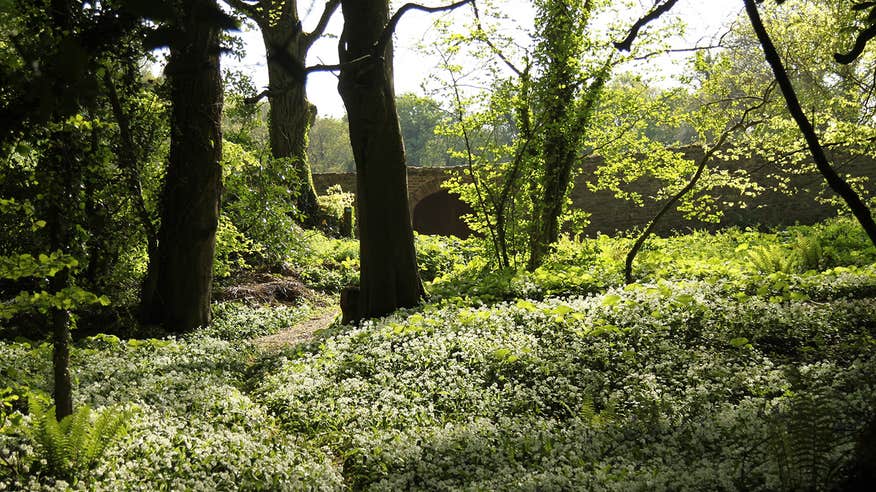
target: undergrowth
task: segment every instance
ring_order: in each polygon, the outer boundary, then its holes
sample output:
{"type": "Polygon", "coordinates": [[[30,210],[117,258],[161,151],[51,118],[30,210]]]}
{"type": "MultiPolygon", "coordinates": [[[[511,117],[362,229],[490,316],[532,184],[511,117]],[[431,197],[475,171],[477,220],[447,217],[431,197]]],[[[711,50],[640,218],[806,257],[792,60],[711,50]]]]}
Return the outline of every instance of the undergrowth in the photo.
{"type": "MultiPolygon", "coordinates": [[[[876,251],[849,221],[840,220],[768,233],[737,230],[653,239],[641,254],[635,285],[621,286],[621,268],[628,238],[564,239],[545,266],[531,274],[513,269],[495,272],[479,258],[477,242],[420,236],[421,267],[433,297],[428,304],[354,327],[333,326],[311,341],[279,352],[262,353],[250,340],[298,322],[311,313],[311,306],[275,307],[227,303],[214,306],[214,325],[181,338],[123,340],[106,334],[77,341],[72,352],[75,406],[101,415],[126,412],[126,431],[74,467],[39,458],[49,441],[28,431],[47,419],[45,411],[25,405],[29,394],[51,390],[50,344],[21,340],[0,342],[0,490],[788,490],[841,488],[851,468],[857,441],[876,409],[876,251]]],[[[304,276],[331,293],[357,274],[354,243],[316,238],[304,276]]]]}

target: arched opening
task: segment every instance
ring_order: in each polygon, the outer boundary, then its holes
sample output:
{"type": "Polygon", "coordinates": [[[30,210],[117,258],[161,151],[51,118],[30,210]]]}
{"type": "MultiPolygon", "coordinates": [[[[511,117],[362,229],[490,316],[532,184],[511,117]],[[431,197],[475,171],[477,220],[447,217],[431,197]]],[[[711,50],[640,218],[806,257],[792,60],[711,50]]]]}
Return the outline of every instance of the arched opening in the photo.
{"type": "Polygon", "coordinates": [[[414,208],[412,217],[414,230],[421,234],[444,235],[452,235],[462,238],[467,238],[473,233],[460,217],[465,214],[472,213],[472,209],[455,194],[451,194],[446,190],[441,190],[422,198],[414,208]]]}

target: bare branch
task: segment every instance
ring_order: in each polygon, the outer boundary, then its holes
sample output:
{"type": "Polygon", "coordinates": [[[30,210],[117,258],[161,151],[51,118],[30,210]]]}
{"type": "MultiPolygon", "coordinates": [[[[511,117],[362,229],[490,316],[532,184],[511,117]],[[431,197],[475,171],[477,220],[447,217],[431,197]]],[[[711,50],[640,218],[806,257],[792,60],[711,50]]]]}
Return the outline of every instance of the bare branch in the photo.
{"type": "Polygon", "coordinates": [[[475,0],[461,0],[445,6],[431,7],[413,3],[408,3],[399,8],[396,12],[390,19],[372,50],[372,52],[376,57],[380,54],[389,42],[402,16],[406,13],[412,10],[416,10],[431,13],[453,10],[467,4],[473,4],[475,0]]]}
{"type": "Polygon", "coordinates": [[[482,26],[478,8],[476,3],[472,2],[476,24],[478,31],[482,36],[478,36],[500,59],[507,67],[519,77],[523,77],[523,72],[514,65],[504,54],[504,53],[495,46],[486,34],[482,26]]]}
{"type": "Polygon", "coordinates": [[[630,60],[637,61],[645,60],[659,55],[672,53],[691,52],[711,50],[723,47],[719,43],[718,45],[696,46],[688,48],[682,48],[661,50],[648,53],[640,56],[634,57],[630,60]]]}
{"type": "Polygon", "coordinates": [[[664,3],[656,7],[643,17],[638,20],[631,28],[627,36],[623,41],[614,43],[614,45],[618,50],[630,52],[632,44],[638,34],[639,30],[649,23],[657,19],[672,8],[678,0],[666,0],[664,3]]]}
{"type": "Polygon", "coordinates": [[[864,30],[859,33],[852,49],[848,52],[844,54],[838,53],[834,54],[834,59],[841,64],[849,64],[859,57],[863,52],[866,46],[867,42],[876,36],[876,22],[864,30]]]}
{"type": "Polygon", "coordinates": [[[347,62],[329,65],[327,64],[320,64],[304,68],[303,72],[305,77],[311,73],[320,72],[334,72],[346,68],[353,67],[371,60],[378,60],[382,58],[382,53],[391,38],[398,23],[404,13],[413,10],[418,10],[428,12],[436,12],[452,10],[469,3],[474,3],[475,0],[462,0],[453,4],[436,7],[428,7],[417,4],[409,3],[401,7],[392,17],[383,30],[380,36],[373,46],[370,53],[347,62]]]}
{"type": "Polygon", "coordinates": [[[340,4],[340,0],[328,0],[325,5],[324,9],[316,27],[311,32],[304,34],[306,48],[309,48],[317,39],[323,35],[331,18],[337,10],[337,9],[340,4]]]}
{"type": "Polygon", "coordinates": [[[347,62],[335,64],[319,64],[308,67],[304,69],[305,76],[317,72],[335,72],[345,68],[350,68],[358,65],[375,58],[372,54],[367,54],[347,62]]]}
{"type": "Polygon", "coordinates": [[[260,93],[254,96],[245,98],[243,100],[244,104],[251,105],[257,103],[264,98],[270,96],[270,89],[265,89],[260,93]]]}

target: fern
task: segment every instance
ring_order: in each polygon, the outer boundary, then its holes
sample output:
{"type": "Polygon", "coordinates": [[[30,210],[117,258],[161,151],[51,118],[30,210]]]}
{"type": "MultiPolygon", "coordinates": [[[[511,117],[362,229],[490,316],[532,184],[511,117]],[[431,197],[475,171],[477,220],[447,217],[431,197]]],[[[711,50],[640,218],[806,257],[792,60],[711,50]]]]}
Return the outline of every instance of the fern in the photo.
{"type": "Polygon", "coordinates": [[[796,243],[793,248],[793,252],[798,257],[799,267],[803,270],[820,270],[824,265],[824,251],[820,240],[816,237],[810,237],[798,235],[796,243]]]}
{"type": "Polygon", "coordinates": [[[98,413],[94,412],[86,405],[80,407],[71,415],[57,421],[54,407],[46,407],[40,398],[30,397],[29,404],[32,420],[31,425],[33,438],[46,461],[47,472],[55,477],[71,481],[94,467],[108,446],[123,435],[127,429],[127,423],[130,418],[130,412],[107,407],[98,413]]]}
{"type": "Polygon", "coordinates": [[[774,454],[779,464],[779,476],[783,490],[793,491],[824,490],[829,486],[838,467],[834,453],[838,447],[847,445],[847,437],[836,431],[833,407],[830,398],[817,392],[804,395],[795,396],[788,411],[779,415],[773,430],[773,440],[774,454]]]}
{"type": "Polygon", "coordinates": [[[787,273],[792,273],[798,271],[800,267],[800,260],[799,256],[786,250],[780,246],[775,244],[766,245],[750,249],[747,254],[750,262],[757,271],[768,274],[780,272],[787,273]]]}

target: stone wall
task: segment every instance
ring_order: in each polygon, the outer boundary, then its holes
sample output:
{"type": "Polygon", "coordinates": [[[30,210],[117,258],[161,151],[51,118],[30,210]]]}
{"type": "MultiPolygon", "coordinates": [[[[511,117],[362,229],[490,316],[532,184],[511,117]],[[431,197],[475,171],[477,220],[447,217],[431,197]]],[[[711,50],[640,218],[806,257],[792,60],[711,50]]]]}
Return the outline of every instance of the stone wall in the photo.
{"type": "MultiPolygon", "coordinates": [[[[755,226],[771,227],[775,226],[813,223],[836,214],[834,207],[821,204],[815,198],[817,193],[833,197],[832,192],[824,190],[823,180],[819,174],[791,174],[787,189],[796,190],[789,195],[777,192],[781,184],[767,175],[777,170],[774,164],[755,158],[722,164],[718,167],[732,169],[747,169],[752,178],[765,189],[754,198],[741,198],[729,190],[716,190],[727,201],[738,202],[744,205],[726,209],[720,223],[714,224],[685,219],[679,212],[673,211],[664,216],[657,229],[658,233],[696,229],[715,229],[734,225],[742,227],[755,226]]],[[[650,220],[662,204],[652,198],[657,188],[655,182],[643,179],[630,184],[626,189],[640,193],[645,198],[643,207],[615,198],[612,193],[603,191],[593,192],[588,189],[587,181],[592,179],[593,171],[601,162],[597,159],[590,159],[585,162],[575,181],[575,187],[571,195],[573,206],[591,212],[590,223],[585,232],[594,235],[598,232],[610,234],[642,226],[650,220]]],[[[424,198],[443,192],[439,186],[452,173],[465,173],[464,168],[420,168],[412,167],[407,170],[411,212],[418,230],[429,230],[429,223],[438,219],[417,216],[415,209],[424,198]]],[[[872,194],[876,193],[876,160],[864,157],[836,156],[838,170],[849,175],[868,177],[867,190],[872,194]]],[[[346,191],[355,193],[355,174],[351,173],[314,174],[314,182],[318,192],[323,194],[330,185],[339,184],[346,191]]],[[[449,215],[457,215],[465,208],[455,205],[447,205],[449,215]]],[[[698,151],[689,151],[689,158],[698,158],[698,151]]],[[[428,214],[434,218],[434,210],[428,214]]]]}

